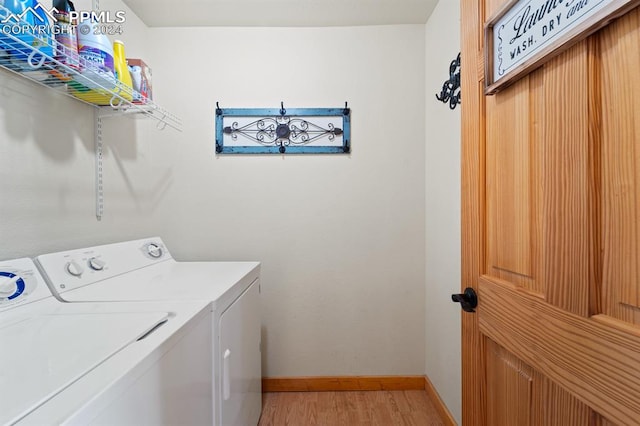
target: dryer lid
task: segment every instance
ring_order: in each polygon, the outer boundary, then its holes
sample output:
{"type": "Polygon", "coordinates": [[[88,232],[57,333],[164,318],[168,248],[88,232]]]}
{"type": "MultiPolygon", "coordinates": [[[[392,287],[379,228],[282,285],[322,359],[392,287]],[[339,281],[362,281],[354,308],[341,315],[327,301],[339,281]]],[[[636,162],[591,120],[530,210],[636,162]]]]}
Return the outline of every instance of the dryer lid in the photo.
{"type": "Polygon", "coordinates": [[[116,353],[122,350],[169,317],[168,313],[103,313],[32,315],[27,314],[4,324],[0,314],[0,424],[12,424],[28,414],[98,366],[116,353]]]}

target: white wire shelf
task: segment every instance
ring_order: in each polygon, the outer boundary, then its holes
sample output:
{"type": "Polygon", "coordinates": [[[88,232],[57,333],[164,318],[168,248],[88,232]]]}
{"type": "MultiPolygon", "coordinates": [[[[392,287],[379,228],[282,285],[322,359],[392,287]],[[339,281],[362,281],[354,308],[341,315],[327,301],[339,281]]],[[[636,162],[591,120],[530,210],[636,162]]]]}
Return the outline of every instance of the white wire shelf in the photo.
{"type": "MultiPolygon", "coordinates": [[[[100,72],[96,66],[77,56],[71,58],[63,45],[56,43],[52,35],[31,33],[29,24],[21,23],[0,24],[0,67],[10,72],[99,109],[99,116],[106,117],[134,114],[151,118],[157,121],[157,127],[162,130],[167,126],[182,132],[182,121],[177,117],[129,87],[124,85],[111,76],[100,72]],[[9,29],[20,27],[20,32],[15,34],[9,29]]],[[[37,29],[34,25],[30,28],[37,29]]]]}

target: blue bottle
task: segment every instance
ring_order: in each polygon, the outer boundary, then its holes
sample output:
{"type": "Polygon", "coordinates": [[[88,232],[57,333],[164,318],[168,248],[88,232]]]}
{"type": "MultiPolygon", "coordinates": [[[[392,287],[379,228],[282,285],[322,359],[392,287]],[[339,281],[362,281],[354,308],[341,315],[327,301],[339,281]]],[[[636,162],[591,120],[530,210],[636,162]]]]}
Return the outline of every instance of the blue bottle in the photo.
{"type": "Polygon", "coordinates": [[[51,22],[47,14],[48,9],[35,0],[0,0],[0,21],[7,21],[1,25],[0,40],[0,48],[6,51],[11,59],[11,64],[26,71],[38,69],[43,64],[52,60],[54,42],[51,31],[51,22]]]}

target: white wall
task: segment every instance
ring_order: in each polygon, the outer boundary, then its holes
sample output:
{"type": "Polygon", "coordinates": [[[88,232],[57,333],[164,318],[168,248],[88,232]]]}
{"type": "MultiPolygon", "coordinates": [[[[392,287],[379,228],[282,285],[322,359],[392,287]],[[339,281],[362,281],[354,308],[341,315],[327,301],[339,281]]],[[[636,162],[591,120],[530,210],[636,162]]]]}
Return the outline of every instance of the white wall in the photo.
{"type": "Polygon", "coordinates": [[[440,0],[426,25],[426,130],[426,349],[426,374],[457,421],[461,425],[461,385],[460,308],[450,302],[450,294],[460,292],[460,148],[460,106],[453,110],[435,98],[435,94],[440,92],[443,82],[448,79],[449,64],[460,51],[460,6],[457,0],[440,0]]]}
{"type": "MultiPolygon", "coordinates": [[[[459,108],[453,111],[433,98],[447,76],[448,65],[459,50],[459,2],[442,0],[426,25],[312,29],[148,29],[129,11],[124,35],[128,56],[148,59],[154,70],[156,100],[185,120],[185,132],[156,131],[154,122],[125,119],[111,120],[105,128],[105,218],[99,223],[94,216],[93,109],[0,72],[0,242],[0,260],[159,234],[180,259],[257,259],[263,261],[263,297],[266,376],[377,374],[421,374],[425,371],[456,418],[460,421],[460,329],[458,308],[449,303],[449,295],[459,289],[460,252],[459,207],[459,108]],[[225,107],[272,107],[282,100],[290,107],[339,106],[347,99],[353,112],[353,152],[350,156],[272,157],[216,157],[213,153],[215,100],[225,107]]],[[[101,0],[102,9],[125,9],[119,0],[101,0]]],[[[90,0],[77,0],[78,9],[87,8],[90,0]]]]}
{"type": "MultiPolygon", "coordinates": [[[[0,259],[35,255],[50,251],[134,238],[158,232],[157,211],[153,193],[158,181],[147,176],[152,163],[147,160],[149,154],[145,142],[138,137],[140,132],[154,125],[127,119],[105,125],[106,150],[105,154],[106,216],[102,223],[95,219],[94,176],[93,108],[15,77],[6,72],[0,72],[0,229],[0,259]]],[[[126,31],[122,38],[127,41],[127,53],[138,54],[143,50],[146,28],[132,13],[128,13],[126,31]]],[[[119,0],[103,0],[102,6],[126,9],[119,0]]],[[[90,8],[91,0],[75,1],[78,11],[90,8]]]]}
{"type": "MultiPolygon", "coordinates": [[[[184,132],[156,131],[154,122],[129,119],[110,120],[105,129],[105,217],[100,223],[94,217],[93,109],[0,72],[0,197],[0,260],[159,234],[178,259],[255,259],[263,262],[264,374],[270,376],[424,374],[424,362],[425,180],[424,25],[312,29],[147,29],[129,12],[124,39],[129,57],[144,57],[153,68],[156,101],[184,119],[184,132]],[[352,155],[285,157],[215,157],[214,152],[214,108],[217,100],[225,107],[275,107],[283,100],[288,107],[341,106],[347,101],[352,109],[352,155]]],[[[102,9],[124,8],[119,0],[102,0],[102,9]]],[[[77,9],[85,9],[90,0],[79,0],[77,9]]]]}
{"type": "Polygon", "coordinates": [[[340,28],[260,28],[150,29],[150,40],[159,48],[148,55],[153,66],[157,98],[185,121],[184,134],[166,132],[150,135],[163,159],[171,159],[171,184],[157,207],[167,224],[159,232],[178,259],[254,259],[262,261],[264,376],[424,374],[424,239],[424,110],[424,70],[425,64],[424,25],[340,28]],[[316,156],[214,156],[214,112],[216,100],[223,107],[278,107],[283,100],[286,107],[341,107],[347,100],[352,111],[352,154],[316,156]]]}

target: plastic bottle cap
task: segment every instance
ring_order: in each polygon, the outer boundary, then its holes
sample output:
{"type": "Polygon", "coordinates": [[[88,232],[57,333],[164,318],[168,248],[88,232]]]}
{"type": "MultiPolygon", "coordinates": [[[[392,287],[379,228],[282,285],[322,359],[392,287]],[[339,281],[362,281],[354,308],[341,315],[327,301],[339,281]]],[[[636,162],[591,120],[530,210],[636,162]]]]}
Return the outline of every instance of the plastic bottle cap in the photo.
{"type": "Polygon", "coordinates": [[[124,45],[124,42],[120,40],[116,40],[115,39],[114,44],[118,43],[116,44],[120,44],[124,45]]]}

